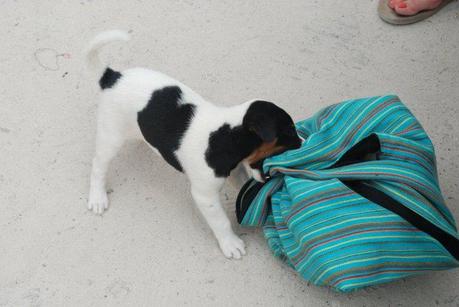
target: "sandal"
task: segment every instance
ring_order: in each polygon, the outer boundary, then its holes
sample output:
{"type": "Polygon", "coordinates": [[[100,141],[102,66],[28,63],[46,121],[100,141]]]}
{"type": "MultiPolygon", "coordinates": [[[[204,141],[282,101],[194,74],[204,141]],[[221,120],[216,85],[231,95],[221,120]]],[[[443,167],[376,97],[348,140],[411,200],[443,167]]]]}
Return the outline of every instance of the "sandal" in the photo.
{"type": "Polygon", "coordinates": [[[396,13],[389,5],[389,0],[379,0],[378,13],[381,19],[388,23],[396,25],[403,25],[415,23],[428,18],[436,13],[441,9],[453,0],[443,0],[441,4],[437,7],[435,9],[422,11],[414,15],[408,16],[403,16],[396,13]]]}

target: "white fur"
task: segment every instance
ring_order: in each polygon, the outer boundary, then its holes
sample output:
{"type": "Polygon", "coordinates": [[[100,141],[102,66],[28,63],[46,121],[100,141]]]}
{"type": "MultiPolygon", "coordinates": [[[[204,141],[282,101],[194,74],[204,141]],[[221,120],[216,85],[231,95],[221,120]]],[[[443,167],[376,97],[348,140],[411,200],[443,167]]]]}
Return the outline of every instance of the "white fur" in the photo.
{"type": "Polygon", "coordinates": [[[130,37],[128,33],[123,31],[117,30],[111,30],[113,31],[108,31],[100,33],[95,37],[93,39],[88,45],[84,52],[86,58],[86,62],[88,67],[93,70],[102,69],[102,64],[99,58],[99,50],[106,45],[112,42],[119,41],[129,41],[130,37]]]}
{"type": "MultiPolygon", "coordinates": [[[[208,102],[185,85],[161,73],[143,68],[132,68],[122,72],[122,76],[113,87],[102,91],[98,114],[96,144],[96,150],[93,162],[89,195],[88,208],[98,214],[102,214],[108,207],[108,200],[105,186],[107,169],[110,162],[127,139],[138,139],[143,140],[137,121],[137,113],[145,107],[154,91],[170,85],[179,86],[182,91],[182,103],[190,102],[197,106],[195,114],[182,140],[180,147],[175,153],[190,181],[192,194],[197,206],[212,230],[224,255],[229,258],[239,259],[245,252],[244,242],[233,232],[230,222],[221,205],[219,197],[219,192],[224,182],[224,178],[217,178],[212,170],[205,161],[205,154],[208,144],[209,134],[219,128],[224,122],[232,126],[240,125],[244,115],[251,102],[232,107],[218,107],[208,102]]],[[[127,40],[129,36],[125,33],[120,31],[111,31],[99,34],[91,43],[86,52],[88,65],[95,68],[103,66],[99,63],[98,53],[99,49],[108,43],[118,40],[127,40]]],[[[240,167],[235,170],[232,182],[239,186],[247,179],[247,175],[240,167]]]]}

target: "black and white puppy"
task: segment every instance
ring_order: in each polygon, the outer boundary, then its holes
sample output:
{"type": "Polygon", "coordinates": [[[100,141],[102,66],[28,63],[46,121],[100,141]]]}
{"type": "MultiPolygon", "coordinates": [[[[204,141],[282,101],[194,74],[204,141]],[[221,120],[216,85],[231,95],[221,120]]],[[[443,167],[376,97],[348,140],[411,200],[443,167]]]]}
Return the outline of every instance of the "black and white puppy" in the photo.
{"type": "Polygon", "coordinates": [[[107,31],[96,36],[87,49],[86,55],[89,66],[95,69],[99,68],[102,76],[99,81],[102,93],[98,110],[96,150],[92,166],[88,208],[101,215],[108,206],[108,200],[105,187],[107,167],[126,139],[141,139],[176,169],[186,174],[190,180],[192,195],[197,205],[216,237],[223,253],[226,257],[239,259],[245,252],[244,242],[233,232],[231,225],[220,203],[219,192],[225,180],[233,170],[240,181],[245,179],[241,171],[249,170],[256,179],[261,180],[261,176],[255,166],[261,160],[273,154],[300,147],[301,141],[297,134],[291,117],[282,109],[270,102],[255,100],[231,107],[221,107],[213,105],[182,83],[161,73],[143,68],[134,68],[119,72],[104,67],[99,60],[98,54],[101,47],[113,41],[126,41],[130,38],[127,33],[120,31],[107,31]]]}

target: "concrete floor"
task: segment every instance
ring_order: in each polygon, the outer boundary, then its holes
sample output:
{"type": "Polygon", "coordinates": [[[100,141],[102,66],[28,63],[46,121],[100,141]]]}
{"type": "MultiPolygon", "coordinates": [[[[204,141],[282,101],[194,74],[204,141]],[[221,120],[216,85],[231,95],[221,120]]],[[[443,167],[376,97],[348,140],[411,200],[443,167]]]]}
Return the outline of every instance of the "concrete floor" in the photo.
{"type": "MultiPolygon", "coordinates": [[[[215,103],[233,105],[255,97],[262,97],[282,104],[296,119],[303,119],[328,104],[351,98],[396,92],[416,114],[436,144],[442,187],[449,206],[459,221],[459,125],[458,121],[459,105],[459,3],[454,2],[428,21],[405,27],[392,27],[380,21],[376,14],[377,1],[262,1],[194,1],[190,0],[124,1],[1,1],[0,24],[0,239],[0,306],[235,306],[459,306],[459,270],[430,274],[345,295],[309,285],[271,255],[260,231],[235,227],[248,244],[248,255],[241,261],[228,261],[221,254],[213,237],[191,202],[187,180],[141,144],[128,144],[112,165],[109,178],[111,209],[101,218],[86,211],[88,179],[94,144],[97,78],[84,69],[80,51],[92,36],[102,30],[117,28],[130,30],[134,39],[127,45],[109,47],[104,57],[119,69],[134,65],[154,68],[178,78],[215,103]]],[[[226,188],[222,196],[232,218],[236,191],[226,188]]]]}

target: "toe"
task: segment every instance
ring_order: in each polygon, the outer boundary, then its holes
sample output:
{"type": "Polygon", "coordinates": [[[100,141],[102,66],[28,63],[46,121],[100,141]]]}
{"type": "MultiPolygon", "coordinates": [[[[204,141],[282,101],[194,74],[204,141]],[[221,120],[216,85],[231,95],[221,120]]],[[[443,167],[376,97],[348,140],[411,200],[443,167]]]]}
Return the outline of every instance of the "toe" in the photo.
{"type": "Polygon", "coordinates": [[[220,248],[225,257],[229,259],[232,258],[232,251],[224,246],[221,245],[220,248]]]}
{"type": "Polygon", "coordinates": [[[435,8],[440,5],[442,1],[440,0],[425,0],[421,1],[417,0],[406,0],[402,2],[397,4],[395,4],[394,10],[395,10],[397,14],[402,15],[408,16],[409,15],[414,15],[422,11],[426,10],[430,10],[435,8]]]}
{"type": "Polygon", "coordinates": [[[239,250],[237,249],[233,251],[232,255],[234,259],[241,259],[241,254],[239,250]]]}
{"type": "Polygon", "coordinates": [[[400,15],[408,16],[417,14],[418,12],[418,11],[409,6],[407,3],[404,2],[395,7],[395,12],[400,15]]]}
{"type": "Polygon", "coordinates": [[[93,213],[97,215],[98,215],[102,214],[103,210],[103,206],[105,206],[101,203],[93,203],[92,205],[93,209],[93,213]]]}
{"type": "Polygon", "coordinates": [[[405,0],[390,0],[388,4],[389,7],[393,9],[395,9],[396,6],[404,1],[405,0]]]}
{"type": "Polygon", "coordinates": [[[244,240],[243,242],[240,238],[237,245],[237,248],[242,255],[245,255],[246,254],[244,240]]]}

